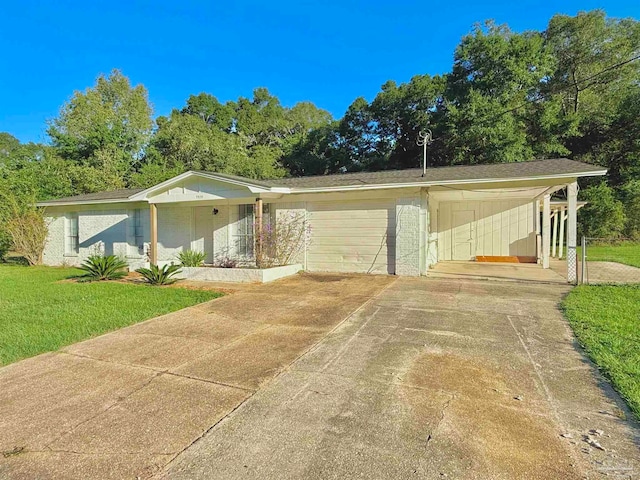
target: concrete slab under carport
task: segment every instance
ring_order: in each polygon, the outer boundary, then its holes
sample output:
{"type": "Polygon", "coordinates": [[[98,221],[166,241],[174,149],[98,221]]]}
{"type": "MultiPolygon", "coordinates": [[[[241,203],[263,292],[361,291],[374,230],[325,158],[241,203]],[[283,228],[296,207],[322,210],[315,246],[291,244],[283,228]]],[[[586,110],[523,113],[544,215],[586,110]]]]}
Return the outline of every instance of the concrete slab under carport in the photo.
{"type": "Polygon", "coordinates": [[[246,286],[233,294],[64,348],[60,351],[24,360],[0,369],[0,452],[0,479],[149,478],[277,375],[349,315],[395,279],[387,276],[345,275],[299,275],[266,285],[246,286]]]}
{"type": "Polygon", "coordinates": [[[172,462],[160,477],[168,479],[209,479],[404,478],[533,479],[632,478],[640,468],[638,445],[640,430],[625,405],[580,351],[557,305],[571,286],[529,282],[499,282],[436,278],[400,278],[290,366],[289,370],[259,392],[172,462]],[[585,441],[594,429],[604,432],[595,436],[603,451],[585,441]]]}
{"type": "Polygon", "coordinates": [[[566,262],[564,262],[565,270],[564,277],[557,268],[544,269],[539,264],[519,263],[500,263],[465,261],[442,261],[430,267],[426,276],[433,278],[449,278],[504,281],[519,281],[539,283],[567,284],[566,269],[566,262]]]}

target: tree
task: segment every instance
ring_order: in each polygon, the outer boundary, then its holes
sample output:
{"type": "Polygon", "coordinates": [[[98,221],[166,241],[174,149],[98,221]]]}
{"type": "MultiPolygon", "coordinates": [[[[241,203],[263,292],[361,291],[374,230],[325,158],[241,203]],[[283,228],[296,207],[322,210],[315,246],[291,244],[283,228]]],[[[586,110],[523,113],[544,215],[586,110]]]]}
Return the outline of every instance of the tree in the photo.
{"type": "Polygon", "coordinates": [[[580,235],[597,238],[605,238],[618,237],[622,236],[625,225],[626,218],[622,203],[616,198],[614,190],[603,181],[582,191],[582,198],[588,202],[586,206],[579,210],[580,226],[580,235]]]}
{"type": "Polygon", "coordinates": [[[90,167],[99,171],[103,181],[95,184],[95,188],[106,189],[119,188],[125,184],[127,176],[141,157],[152,132],[152,110],[145,87],[141,85],[132,87],[129,79],[116,69],[107,76],[99,75],[95,86],[82,92],[76,91],[68,102],[63,105],[58,118],[52,120],[47,131],[58,154],[64,159],[71,161],[81,167],[90,167]]]}

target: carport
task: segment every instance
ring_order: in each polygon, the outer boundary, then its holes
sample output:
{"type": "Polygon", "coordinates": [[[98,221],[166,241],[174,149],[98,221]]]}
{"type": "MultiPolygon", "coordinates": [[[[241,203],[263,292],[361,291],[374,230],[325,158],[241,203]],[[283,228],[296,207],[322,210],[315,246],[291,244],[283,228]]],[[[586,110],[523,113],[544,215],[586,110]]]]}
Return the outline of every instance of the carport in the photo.
{"type": "Polygon", "coordinates": [[[559,176],[550,178],[536,178],[490,183],[475,183],[447,186],[443,185],[430,187],[428,194],[429,217],[428,252],[428,261],[432,268],[439,262],[471,262],[522,263],[539,264],[544,269],[548,269],[552,250],[552,195],[566,189],[566,202],[554,203],[553,215],[561,214],[566,220],[566,231],[567,277],[570,283],[577,281],[576,266],[578,187],[576,179],[559,176]]]}

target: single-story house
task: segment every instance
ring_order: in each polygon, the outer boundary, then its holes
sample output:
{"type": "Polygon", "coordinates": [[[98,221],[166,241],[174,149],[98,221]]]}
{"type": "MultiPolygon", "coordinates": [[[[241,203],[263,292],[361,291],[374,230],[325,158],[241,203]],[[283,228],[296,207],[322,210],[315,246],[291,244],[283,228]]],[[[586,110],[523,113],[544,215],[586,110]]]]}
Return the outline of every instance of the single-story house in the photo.
{"type": "Polygon", "coordinates": [[[515,163],[412,169],[259,180],[212,172],[189,171],[147,189],[129,189],[95,193],[41,202],[49,219],[49,237],[44,254],[44,262],[50,265],[79,264],[96,250],[125,257],[133,268],[149,262],[160,264],[175,261],[182,250],[198,250],[206,253],[206,263],[212,263],[221,256],[252,258],[254,247],[254,226],[257,210],[269,215],[290,211],[301,213],[310,226],[310,239],[298,259],[306,271],[353,272],[378,273],[415,276],[425,274],[435,262],[470,261],[482,258],[509,257],[517,260],[537,262],[548,269],[551,243],[551,194],[566,188],[567,246],[569,281],[575,281],[576,242],[577,178],[604,175],[607,171],[599,167],[563,158],[515,163]]]}

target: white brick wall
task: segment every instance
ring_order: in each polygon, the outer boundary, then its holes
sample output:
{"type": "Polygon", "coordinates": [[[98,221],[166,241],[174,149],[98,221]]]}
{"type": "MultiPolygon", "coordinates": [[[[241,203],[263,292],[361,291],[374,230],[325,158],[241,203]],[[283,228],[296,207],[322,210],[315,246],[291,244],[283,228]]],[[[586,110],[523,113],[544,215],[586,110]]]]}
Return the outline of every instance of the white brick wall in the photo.
{"type": "MultiPolygon", "coordinates": [[[[45,263],[50,265],[79,264],[95,251],[98,245],[102,246],[104,253],[124,256],[133,268],[141,266],[146,260],[145,256],[140,256],[132,238],[132,223],[130,219],[133,209],[140,208],[145,212],[143,226],[145,249],[150,239],[148,203],[119,205],[78,207],[80,252],[77,256],[65,255],[65,210],[60,207],[48,209],[50,218],[49,237],[44,256],[45,263]]],[[[238,211],[238,205],[216,205],[219,214],[206,219],[209,224],[198,229],[191,219],[196,208],[158,204],[158,263],[177,262],[177,255],[182,251],[212,244],[204,238],[210,228],[213,242],[213,259],[233,255],[233,233],[238,211]]],[[[390,224],[395,230],[395,242],[389,242],[389,262],[394,262],[395,274],[417,276],[426,271],[426,239],[428,226],[426,196],[413,192],[408,196],[395,199],[388,195],[390,201],[395,203],[395,225],[390,224]]],[[[303,201],[272,203],[276,215],[286,215],[289,211],[305,212],[307,203],[317,196],[311,196],[303,201]]],[[[213,207],[202,207],[204,213],[210,214],[213,207]]],[[[303,264],[306,257],[302,252],[298,261],[303,264]]]]}
{"type": "Polygon", "coordinates": [[[397,275],[414,276],[419,276],[421,273],[421,259],[422,255],[420,245],[421,221],[420,217],[421,209],[419,196],[409,198],[398,198],[396,201],[396,267],[395,272],[397,275]]]}
{"type": "Polygon", "coordinates": [[[106,255],[114,254],[126,258],[133,269],[144,263],[144,255],[140,255],[131,238],[131,227],[130,212],[137,207],[143,211],[143,234],[145,242],[149,241],[148,205],[144,204],[138,205],[134,204],[104,207],[97,206],[89,207],[78,206],[73,210],[61,207],[51,207],[47,209],[47,220],[49,224],[49,234],[43,257],[44,263],[48,265],[79,265],[91,255],[100,251],[106,255]],[[78,253],[65,252],[66,221],[65,216],[72,212],[78,214],[78,234],[79,246],[78,253]]]}

